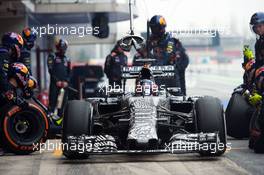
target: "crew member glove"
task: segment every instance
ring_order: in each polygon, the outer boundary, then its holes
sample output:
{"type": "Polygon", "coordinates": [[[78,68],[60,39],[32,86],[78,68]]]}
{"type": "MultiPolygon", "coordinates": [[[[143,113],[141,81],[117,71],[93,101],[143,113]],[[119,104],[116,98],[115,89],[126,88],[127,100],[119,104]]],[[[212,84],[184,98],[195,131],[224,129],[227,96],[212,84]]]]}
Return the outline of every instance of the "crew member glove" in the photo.
{"type": "Polygon", "coordinates": [[[8,90],[8,91],[4,93],[5,98],[9,101],[10,101],[14,98],[14,94],[12,90],[8,90]]]}
{"type": "Polygon", "coordinates": [[[244,57],[246,57],[247,61],[254,59],[254,56],[253,51],[248,47],[250,46],[245,45],[243,51],[244,57]]]}
{"type": "Polygon", "coordinates": [[[256,105],[260,104],[261,100],[262,100],[262,96],[257,93],[253,93],[252,96],[249,97],[249,103],[254,106],[258,106],[256,105]]]}

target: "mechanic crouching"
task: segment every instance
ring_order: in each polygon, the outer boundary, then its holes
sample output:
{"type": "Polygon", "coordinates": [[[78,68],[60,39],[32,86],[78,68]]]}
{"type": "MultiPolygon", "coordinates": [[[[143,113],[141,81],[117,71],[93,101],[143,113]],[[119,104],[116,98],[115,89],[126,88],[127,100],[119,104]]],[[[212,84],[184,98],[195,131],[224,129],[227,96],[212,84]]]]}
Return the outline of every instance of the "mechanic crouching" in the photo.
{"type": "Polygon", "coordinates": [[[63,113],[66,102],[67,104],[68,94],[68,87],[67,89],[70,80],[71,70],[71,64],[70,59],[65,56],[65,55],[68,45],[67,41],[63,39],[59,39],[56,43],[56,53],[54,54],[50,54],[47,61],[49,74],[50,74],[50,78],[49,97],[49,111],[53,113],[54,114],[52,118],[57,125],[61,125],[63,117],[63,113]]]}
{"type": "Polygon", "coordinates": [[[259,112],[255,114],[257,119],[252,121],[253,125],[250,130],[250,137],[249,148],[253,149],[257,153],[264,153],[264,97],[263,99],[264,91],[264,13],[262,12],[258,12],[260,13],[255,13],[251,18],[250,24],[252,28],[252,30],[257,36],[258,34],[258,38],[255,45],[255,64],[254,83],[256,87],[251,96],[249,99],[249,101],[252,105],[256,106],[259,112]]]}
{"type": "MultiPolygon", "coordinates": [[[[12,101],[14,97],[15,94],[12,88],[12,86],[8,81],[8,71],[10,63],[17,61],[19,61],[20,57],[20,51],[23,46],[23,41],[22,37],[18,34],[13,32],[5,33],[2,37],[2,45],[0,48],[0,112],[2,108],[8,101],[12,101]]],[[[3,155],[4,153],[3,149],[1,147],[1,140],[0,143],[0,155],[3,155]]],[[[1,117],[2,113],[0,116],[1,117]]]]}
{"type": "Polygon", "coordinates": [[[151,56],[157,60],[156,65],[175,65],[176,81],[174,85],[174,87],[180,87],[181,89],[182,95],[186,95],[185,76],[185,71],[189,63],[189,59],[186,53],[184,48],[179,40],[175,38],[169,33],[165,30],[167,25],[164,17],[163,17],[159,15],[156,15],[151,18],[149,25],[151,30],[151,34],[150,38],[148,42],[151,55],[151,56]]]}
{"type": "Polygon", "coordinates": [[[12,32],[3,35],[2,40],[2,46],[0,49],[0,93],[2,94],[0,97],[1,98],[0,103],[0,108],[4,106],[6,104],[4,100],[12,100],[14,96],[14,92],[12,90],[11,86],[7,80],[8,80],[8,75],[7,75],[10,64],[16,62],[20,62],[21,50],[23,46],[23,41],[22,37],[19,34],[12,32]]]}
{"type": "Polygon", "coordinates": [[[104,71],[109,81],[109,85],[111,88],[111,89],[115,88],[119,89],[122,87],[121,74],[122,68],[123,66],[127,66],[127,57],[124,52],[124,51],[120,46],[120,42],[122,41],[118,41],[116,45],[114,47],[111,52],[106,58],[105,62],[104,71]]]}

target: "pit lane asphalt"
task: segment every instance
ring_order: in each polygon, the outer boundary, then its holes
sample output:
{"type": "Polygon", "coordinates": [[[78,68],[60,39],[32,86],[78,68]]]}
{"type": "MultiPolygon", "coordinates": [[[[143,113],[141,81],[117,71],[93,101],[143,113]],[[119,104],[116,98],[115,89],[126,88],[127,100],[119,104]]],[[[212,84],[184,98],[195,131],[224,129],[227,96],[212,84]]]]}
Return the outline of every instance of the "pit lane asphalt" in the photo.
{"type": "MultiPolygon", "coordinates": [[[[264,155],[255,154],[247,148],[248,142],[247,140],[236,140],[229,137],[227,141],[231,143],[232,149],[228,151],[222,156],[218,158],[205,158],[201,157],[197,154],[189,154],[173,155],[169,154],[151,155],[119,155],[91,156],[89,159],[76,161],[68,160],[63,156],[59,150],[50,151],[46,151],[42,153],[36,153],[26,156],[15,156],[11,154],[8,154],[0,158],[0,175],[33,175],[37,174],[44,175],[50,174],[55,175],[67,174],[69,175],[78,174],[91,175],[89,174],[102,175],[136,174],[153,175],[171,174],[190,175],[196,174],[199,175],[209,174],[213,175],[222,174],[228,175],[239,174],[251,174],[262,175],[264,171],[264,155]]],[[[226,105],[232,91],[242,80],[239,76],[234,76],[238,78],[230,78],[230,74],[240,75],[242,73],[233,69],[229,69],[233,72],[224,71],[224,74],[218,73],[220,68],[227,69],[228,67],[224,66],[206,72],[202,71],[197,72],[196,68],[193,68],[193,71],[187,73],[188,94],[193,95],[211,95],[219,97],[222,101],[224,105],[226,105]]]]}
{"type": "Polygon", "coordinates": [[[4,175],[33,175],[37,174],[42,175],[54,175],[56,174],[61,175],[65,174],[70,175],[112,175],[123,175],[125,174],[130,175],[134,174],[139,175],[139,174],[146,175],[169,175],[173,174],[188,175],[198,174],[196,175],[213,174],[223,174],[228,175],[239,174],[243,175],[248,173],[247,171],[240,167],[225,156],[217,159],[211,158],[202,158],[196,154],[184,155],[173,155],[169,154],[153,155],[139,155],[133,156],[125,155],[91,156],[89,159],[76,161],[68,160],[62,156],[57,155],[53,152],[46,152],[41,154],[37,153],[27,156],[16,156],[8,155],[0,158],[0,173],[4,175]]]}

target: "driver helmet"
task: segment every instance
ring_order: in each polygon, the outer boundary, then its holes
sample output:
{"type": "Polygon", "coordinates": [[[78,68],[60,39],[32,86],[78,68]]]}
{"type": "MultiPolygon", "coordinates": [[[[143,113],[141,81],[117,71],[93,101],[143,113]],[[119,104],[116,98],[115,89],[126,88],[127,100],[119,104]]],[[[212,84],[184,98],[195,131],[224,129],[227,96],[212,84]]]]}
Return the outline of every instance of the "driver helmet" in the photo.
{"type": "Polygon", "coordinates": [[[139,74],[139,79],[153,79],[152,72],[150,68],[148,67],[151,65],[148,64],[144,64],[139,74]]]}
{"type": "Polygon", "coordinates": [[[136,94],[139,95],[149,96],[152,95],[157,95],[158,91],[158,88],[154,81],[151,69],[149,68],[149,64],[145,64],[142,68],[139,74],[139,77],[137,82],[136,83],[136,94]]]}
{"type": "Polygon", "coordinates": [[[137,95],[152,96],[150,95],[154,96],[157,96],[158,92],[158,88],[156,84],[155,84],[153,80],[147,79],[141,79],[143,80],[139,80],[136,86],[136,93],[137,95]]]}

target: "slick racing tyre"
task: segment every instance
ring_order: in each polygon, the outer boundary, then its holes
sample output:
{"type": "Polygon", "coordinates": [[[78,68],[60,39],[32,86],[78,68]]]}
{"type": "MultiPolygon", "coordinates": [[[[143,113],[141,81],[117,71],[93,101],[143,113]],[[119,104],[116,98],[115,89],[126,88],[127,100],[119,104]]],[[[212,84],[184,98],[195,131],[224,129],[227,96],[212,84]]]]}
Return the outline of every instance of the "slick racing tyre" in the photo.
{"type": "Polygon", "coordinates": [[[18,106],[7,107],[3,110],[6,111],[1,115],[0,132],[0,138],[2,142],[2,146],[8,151],[17,154],[22,155],[29,154],[36,151],[40,148],[41,144],[46,142],[49,126],[49,122],[47,117],[45,113],[40,107],[34,104],[29,103],[27,107],[22,108],[18,106]]]}
{"type": "Polygon", "coordinates": [[[221,150],[215,149],[211,150],[211,149],[199,151],[202,156],[219,156],[223,154],[225,152],[226,148],[226,130],[224,113],[222,105],[219,99],[214,97],[206,96],[204,97],[200,98],[196,101],[195,106],[197,130],[198,132],[209,133],[218,132],[220,141],[219,145],[214,145],[219,147],[217,148],[220,148],[220,143],[221,145],[221,150]]]}
{"type": "MultiPolygon", "coordinates": [[[[68,136],[72,136],[91,135],[92,133],[93,128],[92,113],[92,106],[89,102],[78,100],[72,100],[74,101],[69,101],[65,110],[65,113],[63,123],[63,132],[62,141],[64,144],[68,144],[68,136]]],[[[67,158],[72,159],[83,159],[88,157],[88,155],[84,153],[82,153],[82,154],[75,150],[72,150],[68,147],[67,149],[63,149],[63,153],[67,158]]]]}
{"type": "Polygon", "coordinates": [[[238,139],[245,138],[249,137],[249,128],[250,120],[252,116],[254,111],[254,107],[250,106],[247,102],[245,98],[240,94],[238,93],[236,93],[232,95],[229,102],[225,113],[226,117],[227,134],[230,136],[238,139]]]}

